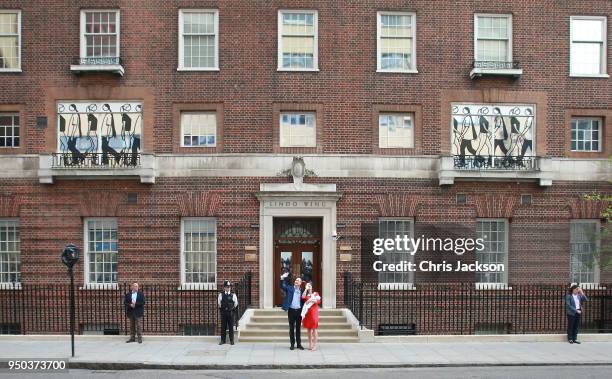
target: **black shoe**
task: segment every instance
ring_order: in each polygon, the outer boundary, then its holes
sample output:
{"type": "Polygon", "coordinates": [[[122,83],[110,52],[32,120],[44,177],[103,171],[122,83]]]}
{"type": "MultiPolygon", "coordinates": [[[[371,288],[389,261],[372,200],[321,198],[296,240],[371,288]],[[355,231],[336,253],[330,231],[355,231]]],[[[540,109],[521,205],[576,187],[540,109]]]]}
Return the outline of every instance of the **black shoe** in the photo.
{"type": "Polygon", "coordinates": [[[219,345],[221,345],[225,344],[225,341],[221,341],[220,340],[219,345]]]}
{"type": "Polygon", "coordinates": [[[234,341],[230,341],[230,345],[234,345],[234,341]]]}
{"type": "Polygon", "coordinates": [[[141,344],[142,344],[142,338],[138,338],[138,343],[141,344]]]}
{"type": "Polygon", "coordinates": [[[300,345],[299,345],[296,347],[300,350],[304,350],[304,347],[300,345]]]}
{"type": "Polygon", "coordinates": [[[571,340],[567,341],[571,344],[572,344],[575,342],[571,340]]]}
{"type": "Polygon", "coordinates": [[[130,343],[135,342],[135,339],[130,339],[126,341],[126,343],[130,343]]]}
{"type": "Polygon", "coordinates": [[[581,342],[576,340],[574,340],[573,343],[577,344],[581,344],[581,342]]]}
{"type": "Polygon", "coordinates": [[[294,350],[296,348],[294,346],[290,346],[290,350],[294,350]]]}

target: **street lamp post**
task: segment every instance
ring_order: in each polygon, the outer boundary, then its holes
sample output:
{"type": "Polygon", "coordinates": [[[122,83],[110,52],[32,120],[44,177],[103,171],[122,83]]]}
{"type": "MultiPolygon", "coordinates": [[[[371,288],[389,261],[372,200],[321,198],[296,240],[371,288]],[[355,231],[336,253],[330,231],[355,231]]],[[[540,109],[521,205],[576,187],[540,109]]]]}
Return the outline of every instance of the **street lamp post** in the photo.
{"type": "Polygon", "coordinates": [[[75,327],[75,304],[74,281],[74,276],[73,267],[78,260],[80,252],[79,248],[73,244],[69,244],[65,246],[65,247],[61,255],[61,259],[63,264],[68,268],[68,273],[70,277],[70,321],[71,343],[71,347],[72,357],[76,356],[75,355],[74,335],[75,327]]]}

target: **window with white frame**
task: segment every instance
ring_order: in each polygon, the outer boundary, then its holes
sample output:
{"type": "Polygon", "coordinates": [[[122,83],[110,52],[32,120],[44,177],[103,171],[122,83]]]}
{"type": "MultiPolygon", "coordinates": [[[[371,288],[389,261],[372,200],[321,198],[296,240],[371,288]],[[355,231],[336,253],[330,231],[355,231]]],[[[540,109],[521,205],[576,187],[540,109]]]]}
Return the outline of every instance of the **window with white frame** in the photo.
{"type": "Polygon", "coordinates": [[[606,44],[607,34],[606,17],[581,16],[571,16],[570,21],[570,75],[581,76],[606,76],[606,59],[607,49],[606,44]]]}
{"type": "Polygon", "coordinates": [[[592,152],[596,152],[601,151],[601,141],[602,130],[601,132],[602,118],[579,117],[581,118],[572,118],[571,123],[571,151],[592,152]]]}
{"type": "Polygon", "coordinates": [[[218,30],[218,10],[179,10],[179,70],[218,70],[218,49],[219,45],[218,30]]]}
{"type": "Polygon", "coordinates": [[[600,228],[600,224],[598,220],[572,220],[570,223],[570,278],[571,282],[580,283],[598,283],[599,279],[599,271],[597,265],[596,256],[598,249],[598,237],[600,228]]]}
{"type": "Polygon", "coordinates": [[[114,60],[120,56],[120,14],[119,10],[81,10],[81,58],[96,58],[101,59],[100,63],[116,63],[114,60]]]}
{"type": "Polygon", "coordinates": [[[476,233],[477,239],[482,239],[484,247],[481,251],[475,250],[475,259],[482,264],[504,264],[505,271],[493,272],[476,272],[476,283],[484,283],[507,284],[507,278],[508,243],[507,220],[491,219],[482,219],[477,221],[477,226],[476,233]]]}
{"type": "Polygon", "coordinates": [[[181,123],[182,147],[216,147],[216,113],[212,112],[181,112],[181,123]]]}
{"type": "Polygon", "coordinates": [[[305,11],[281,10],[278,14],[278,70],[318,70],[318,13],[315,11],[305,11]]]}
{"type": "Polygon", "coordinates": [[[13,10],[0,10],[0,71],[16,71],[20,70],[21,64],[21,12],[13,10]]]}
{"type": "MultiPolygon", "coordinates": [[[[378,238],[388,239],[389,238],[395,240],[398,235],[401,239],[405,235],[409,238],[413,238],[414,228],[414,224],[412,219],[391,219],[383,218],[378,220],[378,238]]],[[[414,282],[414,273],[409,271],[395,271],[379,271],[378,276],[379,284],[385,284],[389,285],[394,284],[410,284],[414,282]]],[[[389,249],[384,249],[384,252],[378,257],[383,264],[397,264],[401,262],[413,262],[414,258],[410,250],[396,250],[395,247],[389,249]]]]}
{"type": "Polygon", "coordinates": [[[0,113],[0,148],[5,148],[20,147],[20,137],[19,114],[15,113],[0,113]]]}
{"type": "Polygon", "coordinates": [[[280,147],[316,147],[316,113],[290,112],[282,112],[280,116],[280,147]]]}
{"type": "Polygon", "coordinates": [[[86,284],[117,284],[117,262],[118,248],[117,225],[116,219],[104,218],[99,219],[85,219],[85,262],[86,274],[85,276],[86,284]]]}
{"type": "Polygon", "coordinates": [[[476,14],[474,20],[474,32],[475,44],[474,48],[475,54],[475,61],[488,62],[512,62],[512,19],[511,15],[484,14],[476,14]]]}
{"type": "Polygon", "coordinates": [[[214,286],[216,282],[217,248],[216,220],[213,218],[184,218],[182,221],[182,242],[181,246],[182,262],[182,284],[205,284],[209,286],[214,286]]]}
{"type": "Polygon", "coordinates": [[[377,71],[404,72],[416,72],[416,14],[412,13],[386,12],[378,12],[377,17],[377,71]]]}
{"type": "Polygon", "coordinates": [[[20,234],[19,221],[17,220],[5,219],[0,219],[0,283],[20,283],[20,234]]]}
{"type": "Polygon", "coordinates": [[[395,114],[391,113],[385,114],[380,113],[379,116],[379,148],[414,148],[414,139],[413,116],[410,114],[395,114]]]}

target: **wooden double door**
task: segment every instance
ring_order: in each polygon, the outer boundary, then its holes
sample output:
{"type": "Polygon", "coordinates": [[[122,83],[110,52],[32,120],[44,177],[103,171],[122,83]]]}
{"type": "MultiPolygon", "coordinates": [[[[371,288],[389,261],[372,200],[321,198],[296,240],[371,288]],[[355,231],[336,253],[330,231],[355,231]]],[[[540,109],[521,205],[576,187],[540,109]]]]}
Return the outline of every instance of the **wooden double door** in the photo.
{"type": "Polygon", "coordinates": [[[321,289],[321,237],[322,219],[318,218],[275,218],[274,223],[274,272],[272,276],[274,280],[274,306],[281,306],[285,294],[280,290],[279,278],[282,273],[290,272],[290,284],[299,275],[304,282],[312,282],[313,289],[323,297],[321,289]]]}

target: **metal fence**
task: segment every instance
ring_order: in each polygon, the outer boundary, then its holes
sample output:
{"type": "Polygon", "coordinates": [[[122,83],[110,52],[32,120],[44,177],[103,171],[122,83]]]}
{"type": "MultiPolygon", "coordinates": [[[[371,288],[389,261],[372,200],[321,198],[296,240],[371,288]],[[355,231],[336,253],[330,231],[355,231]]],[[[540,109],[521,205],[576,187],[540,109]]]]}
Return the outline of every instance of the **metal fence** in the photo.
{"type": "MultiPolygon", "coordinates": [[[[141,288],[145,297],[145,314],[143,320],[143,332],[149,334],[174,335],[218,335],[220,320],[217,301],[219,291],[185,287],[178,288],[174,285],[152,285],[142,284],[141,288]]],[[[69,334],[69,284],[22,284],[19,288],[7,289],[0,289],[0,334],[69,334]]],[[[125,317],[124,294],[130,290],[130,285],[126,283],[111,289],[76,289],[76,334],[127,334],[129,330],[129,320],[125,317]]],[[[247,272],[240,280],[233,284],[233,289],[240,302],[235,314],[236,328],[240,318],[252,303],[251,294],[251,272],[247,272]]]]}
{"type": "MultiPolygon", "coordinates": [[[[354,279],[349,273],[344,273],[344,302],[360,322],[360,327],[374,330],[376,334],[514,334],[541,333],[565,333],[567,323],[564,300],[568,286],[564,284],[554,285],[532,284],[513,284],[495,289],[478,289],[474,283],[416,283],[413,288],[405,289],[382,288],[376,283],[365,283],[354,279]]],[[[584,306],[581,331],[600,333],[612,333],[612,285],[602,285],[584,291],[589,300],[584,306]]]]}

